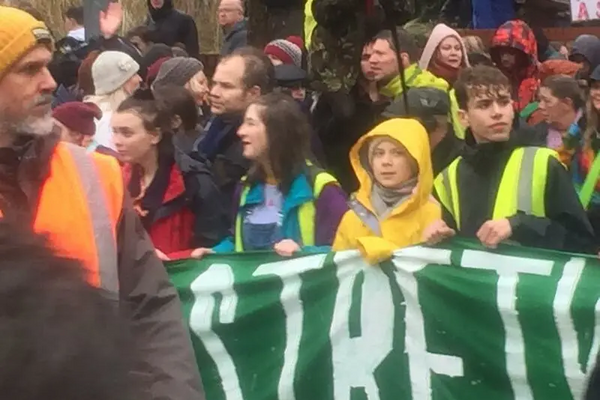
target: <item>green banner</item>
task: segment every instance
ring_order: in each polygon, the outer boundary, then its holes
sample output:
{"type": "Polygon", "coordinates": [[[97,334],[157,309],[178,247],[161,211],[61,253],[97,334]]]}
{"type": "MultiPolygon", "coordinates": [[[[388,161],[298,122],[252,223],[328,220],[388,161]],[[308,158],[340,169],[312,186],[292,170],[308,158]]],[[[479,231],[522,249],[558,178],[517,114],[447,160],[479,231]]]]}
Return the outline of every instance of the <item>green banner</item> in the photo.
{"type": "Polygon", "coordinates": [[[291,259],[282,259],[270,253],[247,253],[210,256],[201,261],[182,261],[169,264],[169,274],[180,293],[208,400],[528,400],[581,400],[589,373],[594,366],[600,343],[600,261],[585,256],[509,247],[491,253],[469,243],[457,242],[445,248],[415,247],[398,251],[391,260],[375,267],[366,265],[356,252],[304,255],[291,259]]]}

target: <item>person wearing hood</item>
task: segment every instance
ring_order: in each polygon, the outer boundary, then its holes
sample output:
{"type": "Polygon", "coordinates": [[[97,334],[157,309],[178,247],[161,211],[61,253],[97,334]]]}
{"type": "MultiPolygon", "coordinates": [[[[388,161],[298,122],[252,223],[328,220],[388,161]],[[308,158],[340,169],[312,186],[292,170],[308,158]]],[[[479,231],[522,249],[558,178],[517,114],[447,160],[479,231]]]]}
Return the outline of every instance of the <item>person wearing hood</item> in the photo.
{"type": "MultiPolygon", "coordinates": [[[[446,91],[450,89],[449,83],[444,79],[421,67],[420,63],[416,62],[420,53],[413,36],[402,29],[398,29],[398,39],[401,49],[400,54],[394,47],[391,31],[383,31],[374,39],[372,47],[372,53],[369,60],[374,79],[377,83],[380,95],[392,101],[402,95],[404,89],[400,75],[398,63],[398,58],[403,65],[406,88],[419,87],[432,87],[446,91]]],[[[464,132],[457,115],[452,115],[452,122],[457,136],[461,137],[464,132]]],[[[432,54],[438,46],[433,44],[432,54]]]]}
{"type": "Polygon", "coordinates": [[[569,60],[581,65],[581,69],[576,78],[583,81],[588,81],[592,72],[600,65],[600,40],[597,36],[586,34],[580,36],[574,41],[569,58],[569,60]]]}
{"type": "MultiPolygon", "coordinates": [[[[460,35],[456,31],[444,24],[438,24],[433,30],[424,49],[419,63],[419,67],[432,73],[439,78],[446,80],[451,88],[456,80],[461,69],[470,66],[467,51],[460,35]]],[[[464,138],[464,127],[460,124],[458,116],[458,106],[456,102],[454,91],[450,90],[452,120],[455,133],[459,138],[464,138]]]]}
{"type": "Polygon", "coordinates": [[[390,257],[393,251],[399,248],[419,244],[422,240],[424,230],[432,223],[441,218],[441,207],[432,197],[433,178],[428,137],[426,130],[417,120],[394,118],[382,123],[360,139],[351,150],[350,158],[360,186],[350,202],[351,211],[345,214],[339,226],[333,246],[334,251],[353,249],[359,249],[370,263],[374,264],[390,257]]]}
{"type": "Polygon", "coordinates": [[[576,193],[569,174],[557,158],[556,152],[547,148],[531,146],[535,142],[526,131],[515,132],[513,128],[514,110],[509,79],[498,69],[482,66],[464,69],[455,86],[463,120],[469,128],[466,141],[468,145],[463,154],[437,177],[434,184],[435,195],[442,205],[443,219],[434,223],[427,229],[424,238],[427,243],[434,244],[457,233],[461,236],[476,238],[486,247],[493,248],[504,242],[513,242],[524,246],[571,252],[597,254],[598,245],[589,221],[576,193]]]}
{"type": "Polygon", "coordinates": [[[147,0],[149,15],[147,22],[148,26],[153,33],[153,38],[171,47],[178,43],[184,43],[187,52],[191,57],[198,58],[200,54],[200,50],[196,23],[192,17],[180,11],[175,9],[172,0],[147,0]]]}
{"type": "Polygon", "coordinates": [[[244,5],[242,0],[221,0],[219,4],[218,13],[218,20],[219,24],[223,30],[224,38],[220,53],[222,57],[228,55],[238,49],[247,46],[247,39],[248,33],[247,26],[247,22],[244,16],[244,5]]]}
{"type": "Polygon", "coordinates": [[[539,87],[539,81],[537,76],[538,70],[538,62],[537,57],[538,51],[536,39],[532,29],[524,22],[520,20],[513,20],[505,23],[496,31],[492,40],[492,44],[490,52],[492,59],[496,65],[510,80],[514,97],[516,110],[521,111],[531,103],[535,101],[536,93],[539,87]]]}

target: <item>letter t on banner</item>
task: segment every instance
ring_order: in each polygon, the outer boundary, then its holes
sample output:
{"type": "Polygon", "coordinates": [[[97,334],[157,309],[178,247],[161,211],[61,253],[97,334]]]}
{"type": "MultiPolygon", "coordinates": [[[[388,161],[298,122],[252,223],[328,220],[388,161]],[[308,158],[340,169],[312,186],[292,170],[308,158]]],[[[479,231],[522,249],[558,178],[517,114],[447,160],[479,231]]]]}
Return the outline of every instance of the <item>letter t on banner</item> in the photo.
{"type": "Polygon", "coordinates": [[[520,273],[524,273],[545,276],[551,276],[553,261],[540,260],[501,255],[481,251],[465,250],[460,264],[465,268],[491,270],[496,271],[499,276],[497,291],[497,301],[500,313],[506,333],[506,341],[505,346],[507,371],[516,399],[523,400],[533,400],[533,395],[527,379],[524,338],[516,307],[517,287],[520,273]]]}

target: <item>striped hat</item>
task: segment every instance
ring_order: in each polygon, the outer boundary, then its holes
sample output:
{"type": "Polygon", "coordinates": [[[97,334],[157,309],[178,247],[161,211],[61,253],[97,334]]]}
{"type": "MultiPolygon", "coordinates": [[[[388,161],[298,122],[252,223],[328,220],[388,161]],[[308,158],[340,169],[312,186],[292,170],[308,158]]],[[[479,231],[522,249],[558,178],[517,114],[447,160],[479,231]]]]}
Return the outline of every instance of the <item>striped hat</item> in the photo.
{"type": "Polygon", "coordinates": [[[0,6],[0,78],[8,71],[11,66],[38,44],[46,44],[51,52],[53,49],[53,41],[50,32],[43,22],[37,20],[32,16],[26,12],[12,7],[0,6]]]}
{"type": "Polygon", "coordinates": [[[303,45],[302,40],[298,37],[291,36],[285,39],[278,39],[271,42],[265,47],[264,52],[265,55],[274,57],[282,61],[282,63],[288,65],[293,64],[299,67],[302,67],[303,45]]]}

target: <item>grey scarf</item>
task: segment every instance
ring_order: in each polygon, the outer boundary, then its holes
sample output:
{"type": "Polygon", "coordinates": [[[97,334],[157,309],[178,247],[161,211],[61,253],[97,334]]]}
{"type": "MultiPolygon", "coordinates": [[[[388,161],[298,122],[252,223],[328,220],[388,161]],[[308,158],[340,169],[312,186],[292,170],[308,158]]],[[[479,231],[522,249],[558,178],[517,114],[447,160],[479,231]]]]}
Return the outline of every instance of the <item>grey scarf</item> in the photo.
{"type": "Polygon", "coordinates": [[[416,177],[405,182],[398,188],[393,189],[385,188],[375,181],[373,183],[373,188],[371,194],[371,202],[374,210],[377,216],[380,220],[385,218],[396,208],[409,198],[418,182],[416,177]]]}

